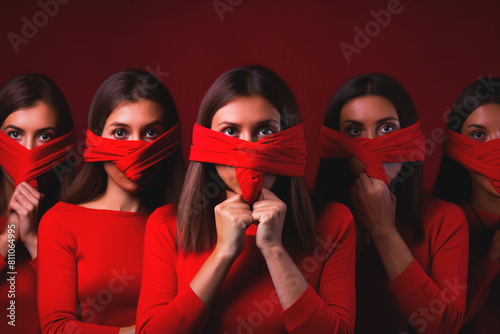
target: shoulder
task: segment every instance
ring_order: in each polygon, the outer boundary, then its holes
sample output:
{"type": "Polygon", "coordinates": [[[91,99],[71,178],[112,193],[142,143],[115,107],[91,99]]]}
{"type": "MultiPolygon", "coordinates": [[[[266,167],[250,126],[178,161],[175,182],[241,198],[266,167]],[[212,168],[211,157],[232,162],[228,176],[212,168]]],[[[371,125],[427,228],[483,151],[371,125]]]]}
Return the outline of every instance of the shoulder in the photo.
{"type": "Polygon", "coordinates": [[[423,217],[431,218],[444,219],[457,219],[455,218],[465,219],[465,214],[463,210],[459,205],[449,202],[443,200],[435,197],[431,195],[424,195],[423,202],[422,200],[423,217]]]}
{"type": "Polygon", "coordinates": [[[61,221],[74,221],[75,218],[80,216],[74,212],[79,207],[75,205],[62,202],[57,202],[51,209],[47,210],[41,219],[40,223],[40,227],[45,226],[49,226],[58,225],[61,221]],[[70,220],[67,218],[71,218],[70,220]]]}
{"type": "Polygon", "coordinates": [[[74,240],[75,231],[73,227],[80,226],[79,222],[83,216],[74,211],[79,207],[75,205],[62,202],[58,202],[53,207],[46,211],[40,221],[38,232],[39,240],[52,239],[62,242],[62,240],[74,240]]]}
{"type": "Polygon", "coordinates": [[[147,233],[162,234],[166,236],[171,238],[175,238],[176,230],[176,214],[177,212],[175,204],[167,204],[156,209],[149,217],[147,222],[146,229],[147,233]]]}
{"type": "Polygon", "coordinates": [[[468,229],[467,220],[466,216],[463,210],[460,206],[453,203],[442,200],[430,195],[425,195],[422,204],[422,218],[424,226],[424,230],[435,230],[440,232],[447,231],[451,232],[463,229],[468,229]]]}
{"type": "Polygon", "coordinates": [[[343,204],[336,202],[329,202],[325,207],[319,214],[318,225],[317,227],[318,231],[317,230],[318,235],[328,234],[332,234],[341,235],[350,232],[354,232],[354,219],[352,214],[348,207],[343,204]]]}

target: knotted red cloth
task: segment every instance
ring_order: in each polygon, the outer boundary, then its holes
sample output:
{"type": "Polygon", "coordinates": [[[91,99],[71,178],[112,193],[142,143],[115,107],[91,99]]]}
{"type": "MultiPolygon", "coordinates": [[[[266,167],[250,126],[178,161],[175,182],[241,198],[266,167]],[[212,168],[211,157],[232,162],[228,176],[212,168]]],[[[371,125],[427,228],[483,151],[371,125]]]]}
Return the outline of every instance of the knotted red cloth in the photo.
{"type": "Polygon", "coordinates": [[[235,167],[237,180],[244,199],[247,203],[252,203],[256,200],[262,186],[264,173],[294,177],[300,177],[304,175],[307,154],[302,122],[290,128],[265,137],[256,142],[251,142],[228,136],[222,133],[204,127],[197,124],[194,125],[191,149],[189,160],[225,165],[235,167]]]}
{"type": "Polygon", "coordinates": [[[468,137],[448,129],[446,133],[447,135],[447,139],[443,146],[443,150],[445,154],[462,165],[470,171],[479,173],[486,176],[496,191],[500,193],[500,139],[494,139],[486,142],[480,143],[468,137]]]}
{"type": "Polygon", "coordinates": [[[0,164],[10,176],[14,179],[15,187],[25,181],[33,187],[38,189],[38,183],[36,178],[41,175],[67,160],[72,155],[68,154],[76,147],[76,140],[74,130],[64,135],[42,145],[32,148],[31,150],[26,148],[0,130],[0,164]]]}
{"type": "Polygon", "coordinates": [[[396,162],[423,161],[425,158],[425,138],[420,126],[420,121],[417,122],[407,127],[396,131],[373,139],[365,138],[351,138],[339,132],[325,126],[321,128],[319,147],[320,149],[320,157],[328,159],[344,159],[354,156],[364,163],[366,172],[368,176],[382,180],[389,186],[389,179],[382,164],[384,162],[396,162]]]}
{"type": "Polygon", "coordinates": [[[173,127],[153,141],[149,142],[138,140],[121,140],[104,138],[95,134],[88,129],[87,132],[86,143],[87,147],[84,152],[84,160],[87,162],[111,162],[115,163],[118,169],[123,172],[126,177],[135,182],[139,180],[142,176],[141,172],[165,158],[181,149],[181,128],[179,122],[173,127]]]}

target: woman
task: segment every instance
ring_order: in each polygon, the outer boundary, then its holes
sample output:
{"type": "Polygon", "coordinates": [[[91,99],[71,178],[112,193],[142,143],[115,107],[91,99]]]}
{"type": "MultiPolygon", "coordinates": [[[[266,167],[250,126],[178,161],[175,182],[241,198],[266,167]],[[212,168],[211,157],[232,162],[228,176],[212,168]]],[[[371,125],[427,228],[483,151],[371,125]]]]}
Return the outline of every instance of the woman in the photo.
{"type": "Polygon", "coordinates": [[[379,74],[356,76],[343,85],[336,93],[330,103],[321,132],[320,146],[322,157],[316,182],[316,194],[324,200],[337,200],[350,206],[356,219],[357,249],[357,316],[356,331],[360,333],[456,333],[460,327],[465,305],[467,266],[467,231],[464,213],[457,206],[422,194],[422,169],[421,162],[425,156],[425,143],[413,102],[402,86],[390,77],[379,74]]]}
{"type": "Polygon", "coordinates": [[[149,218],[145,240],[143,281],[138,309],[138,333],[159,333],[167,330],[172,333],[225,333],[230,332],[293,333],[328,332],[349,333],[353,331],[355,307],[354,300],[354,233],[352,217],[347,208],[339,204],[330,204],[317,225],[307,189],[302,178],[305,167],[305,144],[298,106],[292,93],[284,81],[269,69],[257,65],[233,69],[219,77],[204,96],[194,129],[189,168],[181,196],[177,220],[173,208],[160,208],[149,218]]]}
{"type": "Polygon", "coordinates": [[[148,216],[156,207],[176,201],[183,177],[183,161],[181,153],[180,125],[173,99],[160,81],[149,73],[141,70],[130,70],[116,73],[106,80],[96,93],[91,107],[84,158],[86,162],[64,200],[56,205],[44,215],[41,223],[39,249],[39,292],[38,299],[40,319],[43,333],[133,333],[135,329],[135,316],[141,278],[143,241],[145,226],[148,216]]]}
{"type": "Polygon", "coordinates": [[[72,178],[70,153],[75,143],[72,116],[68,105],[62,93],[53,81],[44,75],[38,74],[26,74],[15,77],[4,86],[0,92],[0,232],[0,295],[0,307],[8,313],[0,323],[0,332],[8,333],[14,330],[24,333],[40,333],[36,304],[37,236],[39,217],[64,194],[72,178]]]}
{"type": "Polygon", "coordinates": [[[500,79],[494,77],[489,83],[481,80],[475,81],[464,90],[456,102],[448,119],[448,139],[444,144],[444,153],[434,192],[438,197],[461,205],[465,212],[469,223],[470,243],[468,291],[463,333],[492,333],[500,331],[500,323],[497,316],[500,309],[500,282],[498,276],[500,272],[500,115],[500,79]]]}

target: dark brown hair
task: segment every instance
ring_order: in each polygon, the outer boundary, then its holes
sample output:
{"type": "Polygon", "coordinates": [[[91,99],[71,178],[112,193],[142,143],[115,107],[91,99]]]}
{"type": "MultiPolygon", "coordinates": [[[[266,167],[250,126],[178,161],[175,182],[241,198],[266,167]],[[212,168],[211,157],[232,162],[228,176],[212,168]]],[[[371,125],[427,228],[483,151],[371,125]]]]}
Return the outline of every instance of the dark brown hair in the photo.
{"type": "MultiPolygon", "coordinates": [[[[401,128],[407,127],[418,121],[417,113],[411,98],[404,88],[394,78],[381,74],[371,74],[369,75],[359,75],[346,82],[334,95],[329,105],[325,118],[324,125],[332,129],[339,131],[340,114],[343,107],[348,101],[360,97],[372,95],[385,97],[393,104],[397,112],[401,128]]],[[[422,168],[421,163],[409,162],[404,162],[399,173],[391,183],[390,188],[397,197],[397,213],[405,218],[412,228],[414,241],[422,240],[423,232],[421,214],[422,190],[422,168]]],[[[321,159],[317,175],[314,191],[314,197],[319,205],[319,211],[327,201],[336,201],[347,205],[351,207],[351,203],[349,187],[353,184],[354,180],[349,171],[346,159],[321,159]]]]}
{"type": "MultiPolygon", "coordinates": [[[[56,84],[49,78],[42,74],[30,73],[17,76],[8,82],[0,91],[0,124],[3,124],[8,116],[17,110],[34,107],[41,102],[45,103],[55,111],[57,115],[56,134],[58,137],[70,132],[73,128],[73,121],[70,109],[66,100],[63,94],[56,84]]],[[[73,179],[74,173],[70,172],[59,174],[54,168],[50,173],[50,178],[46,184],[41,184],[40,190],[45,196],[40,204],[39,213],[39,217],[62,197],[73,179]]],[[[0,214],[6,213],[9,200],[4,193],[0,191],[0,214]]],[[[3,184],[6,180],[2,172],[0,174],[0,189],[3,189],[3,184]]],[[[66,167],[58,166],[56,170],[73,170],[67,166],[66,167]]]]}
{"type": "MultiPolygon", "coordinates": [[[[298,105],[293,94],[285,82],[275,73],[269,69],[261,66],[249,66],[234,69],[225,73],[214,82],[207,92],[201,104],[197,121],[199,125],[210,128],[212,118],[219,109],[238,97],[261,96],[270,102],[279,112],[281,116],[281,129],[283,130],[300,123],[300,114],[298,105]]],[[[217,237],[215,228],[214,207],[224,199],[224,192],[225,184],[219,177],[213,164],[192,161],[189,166],[180,199],[177,222],[180,233],[180,246],[184,252],[199,252],[209,250],[216,242],[217,237]]],[[[283,176],[278,176],[276,181],[271,190],[283,201],[287,204],[287,215],[283,235],[295,241],[305,249],[312,249],[315,236],[315,214],[308,190],[303,179],[283,176]]]]}
{"type": "MultiPolygon", "coordinates": [[[[137,102],[141,100],[150,100],[158,104],[164,112],[167,130],[178,123],[179,119],[173,98],[160,80],[148,72],[140,69],[131,69],[113,74],[102,84],[96,93],[89,111],[89,129],[97,135],[101,135],[107,118],[118,105],[125,102],[137,102]]],[[[158,207],[167,203],[177,202],[184,175],[184,162],[181,150],[162,160],[160,168],[161,172],[155,178],[141,193],[142,203],[148,211],[152,211],[158,207]]],[[[64,200],[69,203],[80,204],[96,198],[105,191],[107,184],[107,175],[101,162],[87,162],[82,168],[64,200]]]]}
{"type": "MultiPolygon", "coordinates": [[[[461,93],[453,107],[449,117],[447,125],[450,130],[460,133],[464,123],[471,113],[481,106],[486,104],[493,103],[500,104],[500,78],[494,78],[488,77],[481,80],[477,80],[472,83],[461,93]]],[[[464,201],[468,201],[472,191],[472,183],[469,171],[463,166],[446,155],[443,155],[435,185],[434,195],[442,199],[461,205],[464,201]]]]}

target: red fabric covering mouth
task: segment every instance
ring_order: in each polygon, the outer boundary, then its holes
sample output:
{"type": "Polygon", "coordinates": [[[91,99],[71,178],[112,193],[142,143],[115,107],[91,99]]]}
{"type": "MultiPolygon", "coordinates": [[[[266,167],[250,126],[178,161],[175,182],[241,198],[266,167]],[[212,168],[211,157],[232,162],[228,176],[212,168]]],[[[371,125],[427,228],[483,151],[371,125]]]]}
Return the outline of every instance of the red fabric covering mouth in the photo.
{"type": "Polygon", "coordinates": [[[480,143],[468,137],[448,129],[446,133],[447,135],[447,139],[442,147],[445,154],[462,165],[470,171],[479,173],[487,177],[494,189],[500,194],[500,139],[494,139],[486,142],[480,143]]]}
{"type": "Polygon", "coordinates": [[[105,162],[107,161],[115,163],[118,169],[123,172],[126,177],[135,182],[139,180],[142,176],[141,172],[181,149],[182,145],[181,136],[181,128],[179,122],[173,127],[153,141],[149,142],[138,140],[121,140],[104,138],[95,134],[88,129],[86,141],[87,147],[84,152],[84,160],[87,162],[105,162]]]}
{"type": "Polygon", "coordinates": [[[76,140],[74,130],[49,142],[31,149],[28,149],[14,140],[2,131],[0,131],[0,164],[13,179],[16,187],[21,183],[25,181],[38,190],[38,183],[36,178],[41,175],[66,161],[71,157],[70,152],[73,151],[76,145],[76,140]]]}
{"type": "Polygon", "coordinates": [[[389,185],[389,179],[382,164],[384,162],[398,162],[421,161],[425,160],[425,138],[420,126],[420,121],[417,122],[407,127],[388,134],[373,139],[365,138],[351,138],[339,132],[325,126],[321,128],[319,147],[320,149],[320,157],[327,159],[344,159],[354,156],[364,163],[367,175],[374,178],[380,179],[389,185]]]}
{"type": "Polygon", "coordinates": [[[263,138],[256,142],[251,142],[228,136],[224,134],[199,125],[195,123],[193,130],[193,136],[189,160],[224,165],[235,167],[237,180],[244,199],[247,203],[252,203],[256,200],[262,186],[264,173],[294,177],[300,177],[304,176],[307,152],[302,123],[263,138]]]}

